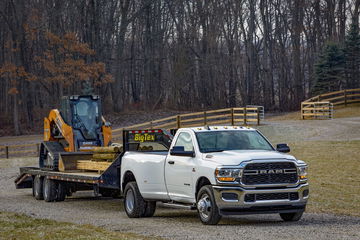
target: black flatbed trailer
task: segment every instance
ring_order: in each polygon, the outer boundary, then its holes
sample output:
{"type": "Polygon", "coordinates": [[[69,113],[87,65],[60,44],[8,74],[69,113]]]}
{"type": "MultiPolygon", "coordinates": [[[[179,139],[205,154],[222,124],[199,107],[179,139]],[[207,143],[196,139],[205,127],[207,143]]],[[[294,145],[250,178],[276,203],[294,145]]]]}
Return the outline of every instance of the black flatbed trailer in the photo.
{"type": "MultiPolygon", "coordinates": [[[[103,173],[77,170],[71,171],[66,171],[62,172],[57,170],[53,170],[42,167],[41,158],[39,160],[39,167],[21,167],[19,176],[15,180],[16,189],[32,188],[34,197],[39,200],[45,199],[45,201],[63,201],[66,195],[70,197],[73,192],[87,190],[94,190],[96,196],[99,192],[103,197],[113,197],[120,196],[121,191],[120,184],[120,179],[121,161],[122,157],[126,151],[139,151],[140,142],[134,142],[134,135],[144,132],[147,134],[153,134],[159,136],[164,146],[169,147],[173,136],[162,130],[128,130],[123,132],[123,137],[124,149],[103,173]],[[48,197],[49,194],[53,196],[48,197]]],[[[58,154],[69,155],[85,155],[90,153],[78,153],[64,152],[58,154]]],[[[159,139],[154,137],[154,142],[159,139]]]]}
{"type": "MultiPolygon", "coordinates": [[[[82,171],[77,170],[75,171],[62,172],[49,170],[45,170],[41,168],[33,167],[21,167],[19,176],[16,178],[15,183],[16,189],[30,188],[34,188],[34,181],[35,177],[39,177],[43,179],[48,179],[52,180],[57,184],[62,184],[66,189],[67,195],[70,196],[73,192],[87,190],[94,190],[95,193],[99,193],[106,197],[112,196],[116,196],[120,194],[120,169],[121,163],[120,163],[122,154],[121,153],[107,169],[107,170],[101,173],[96,172],[82,171]]],[[[33,190],[33,195],[35,194],[33,190]]]]}

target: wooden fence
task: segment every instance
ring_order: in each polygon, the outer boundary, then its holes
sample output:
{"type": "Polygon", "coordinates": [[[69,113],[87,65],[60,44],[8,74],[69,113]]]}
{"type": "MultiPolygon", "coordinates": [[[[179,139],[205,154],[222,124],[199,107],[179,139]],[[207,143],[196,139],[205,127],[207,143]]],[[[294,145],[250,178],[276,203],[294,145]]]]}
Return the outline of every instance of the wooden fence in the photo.
{"type": "MultiPolygon", "coordinates": [[[[264,114],[264,110],[262,106],[258,106],[254,107],[232,108],[220,109],[216,110],[199,112],[177,115],[152,121],[134,125],[124,128],[112,129],[112,139],[116,141],[122,140],[122,131],[126,129],[152,129],[159,128],[168,129],[184,127],[190,127],[208,125],[215,125],[219,124],[230,125],[239,125],[260,124],[260,120],[263,119],[264,114]]],[[[0,146],[0,158],[7,158],[17,156],[38,156],[39,152],[40,143],[33,144],[0,146]]]]}
{"type": "Polygon", "coordinates": [[[308,99],[301,103],[301,111],[302,119],[310,119],[308,118],[314,119],[323,118],[321,119],[328,118],[333,118],[333,107],[342,105],[346,106],[352,103],[360,103],[360,88],[358,89],[349,89],[322,94],[308,99]]]}
{"type": "Polygon", "coordinates": [[[301,107],[302,120],[303,119],[332,119],[333,117],[333,104],[327,101],[325,102],[302,102],[301,107]]]}
{"type": "Polygon", "coordinates": [[[11,154],[11,156],[37,156],[39,155],[40,143],[33,143],[33,144],[13,145],[4,146],[0,146],[0,158],[9,158],[11,154]]]}
{"type": "Polygon", "coordinates": [[[263,115],[263,108],[258,106],[256,107],[229,108],[191,113],[177,115],[152,121],[134,125],[123,128],[114,129],[112,132],[113,136],[112,138],[116,140],[120,140],[122,135],[122,131],[128,129],[155,129],[160,128],[169,129],[185,127],[189,127],[209,125],[225,124],[226,125],[242,125],[255,124],[259,125],[261,119],[263,115]]]}

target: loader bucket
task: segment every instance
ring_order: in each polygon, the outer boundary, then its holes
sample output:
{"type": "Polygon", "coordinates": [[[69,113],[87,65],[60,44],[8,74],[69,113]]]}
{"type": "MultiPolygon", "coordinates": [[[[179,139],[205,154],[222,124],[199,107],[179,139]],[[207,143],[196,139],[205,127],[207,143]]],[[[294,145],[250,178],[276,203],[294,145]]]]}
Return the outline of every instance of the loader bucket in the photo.
{"type": "Polygon", "coordinates": [[[78,161],[87,160],[91,161],[90,160],[92,159],[92,153],[84,152],[61,152],[63,153],[59,153],[59,171],[61,172],[70,171],[79,170],[77,166],[78,165],[78,161]]]}

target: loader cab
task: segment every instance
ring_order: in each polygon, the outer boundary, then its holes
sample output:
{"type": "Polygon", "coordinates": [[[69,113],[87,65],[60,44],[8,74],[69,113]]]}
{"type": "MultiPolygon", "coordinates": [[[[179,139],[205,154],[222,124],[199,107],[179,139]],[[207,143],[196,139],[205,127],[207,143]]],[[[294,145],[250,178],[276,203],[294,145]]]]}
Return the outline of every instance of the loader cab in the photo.
{"type": "Polygon", "coordinates": [[[65,123],[72,127],[74,138],[75,150],[85,150],[90,149],[95,146],[103,146],[103,141],[104,141],[101,130],[103,124],[102,120],[101,101],[99,96],[93,95],[76,95],[72,96],[66,96],[62,98],[60,113],[65,122],[65,123]]]}

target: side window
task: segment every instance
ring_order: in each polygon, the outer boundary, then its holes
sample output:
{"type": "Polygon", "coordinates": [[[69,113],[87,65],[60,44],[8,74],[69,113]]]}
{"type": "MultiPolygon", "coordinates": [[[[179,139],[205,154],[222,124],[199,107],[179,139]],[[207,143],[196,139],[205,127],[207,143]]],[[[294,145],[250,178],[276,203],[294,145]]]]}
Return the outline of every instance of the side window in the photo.
{"type": "Polygon", "coordinates": [[[184,133],[180,133],[176,142],[174,146],[184,146],[184,150],[187,151],[192,151],[194,150],[193,145],[192,138],[191,140],[191,135],[189,133],[183,132],[184,133]]]}

